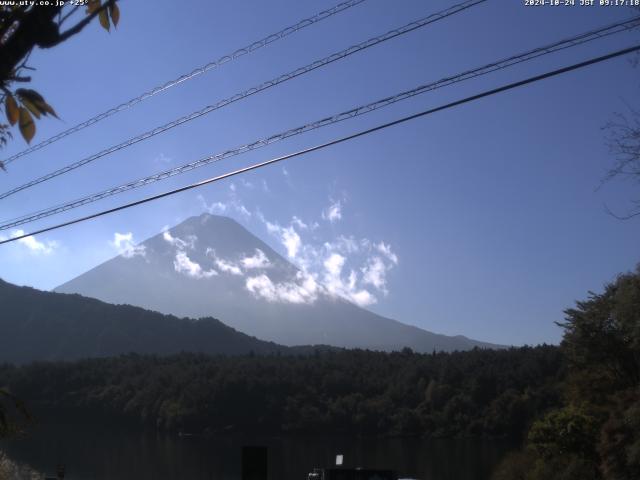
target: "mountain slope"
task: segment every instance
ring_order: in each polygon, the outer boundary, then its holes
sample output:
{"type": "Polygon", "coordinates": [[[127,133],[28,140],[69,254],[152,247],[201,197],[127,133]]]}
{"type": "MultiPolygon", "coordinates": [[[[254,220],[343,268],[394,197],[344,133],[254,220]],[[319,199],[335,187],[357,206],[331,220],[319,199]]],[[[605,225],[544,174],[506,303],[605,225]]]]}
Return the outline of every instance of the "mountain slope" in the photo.
{"type": "Polygon", "coordinates": [[[205,214],[186,220],[170,230],[149,239],[133,249],[98,266],[55,289],[59,292],[80,294],[116,304],[130,304],[165,313],[194,318],[212,316],[245,333],[286,345],[317,344],[387,350],[396,350],[409,347],[419,352],[465,350],[475,347],[497,347],[460,336],[454,337],[439,335],[374,314],[339,297],[321,293],[311,302],[304,302],[305,290],[298,287],[301,272],[267,245],[230,218],[205,214]],[[253,288],[262,288],[263,293],[280,296],[270,301],[255,295],[253,288]]]}
{"type": "Polygon", "coordinates": [[[127,305],[111,305],[95,299],[74,295],[45,292],[26,287],[19,287],[0,280],[0,303],[1,307],[0,324],[0,362],[22,363],[40,360],[67,360],[118,355],[132,352],[165,355],[184,351],[214,354],[245,354],[252,351],[256,353],[289,352],[288,348],[269,342],[262,341],[239,332],[212,318],[198,320],[182,319],[127,305]]]}

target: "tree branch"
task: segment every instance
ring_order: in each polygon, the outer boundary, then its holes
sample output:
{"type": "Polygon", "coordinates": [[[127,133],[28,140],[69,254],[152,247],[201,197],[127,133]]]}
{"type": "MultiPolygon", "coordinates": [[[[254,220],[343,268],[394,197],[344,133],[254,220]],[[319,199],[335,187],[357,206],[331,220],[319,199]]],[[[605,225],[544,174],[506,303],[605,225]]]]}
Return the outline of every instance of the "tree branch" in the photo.
{"type": "Polygon", "coordinates": [[[118,0],[109,0],[89,15],[72,27],[59,35],[59,40],[56,45],[61,42],[66,40],[72,36],[77,34],[81,32],[91,21],[103,11],[113,5],[118,0]]]}
{"type": "Polygon", "coordinates": [[[607,205],[603,203],[606,212],[613,217],[619,220],[623,220],[624,221],[629,220],[635,217],[640,216],[640,211],[632,213],[630,213],[626,215],[619,215],[611,211],[607,205]]]}
{"type": "Polygon", "coordinates": [[[70,17],[81,7],[77,5],[77,6],[74,7],[66,14],[59,20],[58,25],[60,26],[70,17]]]}

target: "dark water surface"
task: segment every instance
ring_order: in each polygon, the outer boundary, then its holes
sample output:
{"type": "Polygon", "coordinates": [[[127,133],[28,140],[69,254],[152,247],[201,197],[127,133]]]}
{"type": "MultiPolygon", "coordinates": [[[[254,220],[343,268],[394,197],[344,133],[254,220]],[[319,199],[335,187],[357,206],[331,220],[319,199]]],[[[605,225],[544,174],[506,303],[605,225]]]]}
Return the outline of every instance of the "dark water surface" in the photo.
{"type": "Polygon", "coordinates": [[[514,445],[510,442],[479,440],[364,439],[339,436],[307,436],[249,437],[237,435],[221,435],[210,438],[171,435],[137,431],[112,426],[53,424],[35,427],[28,436],[0,444],[2,448],[12,460],[29,465],[40,472],[53,475],[58,462],[66,465],[66,480],[104,480],[108,479],[129,480],[240,480],[241,449],[243,445],[264,445],[269,447],[270,480],[302,480],[313,467],[331,466],[337,453],[344,454],[345,465],[395,469],[401,476],[423,480],[479,480],[488,479],[493,468],[514,445]]]}

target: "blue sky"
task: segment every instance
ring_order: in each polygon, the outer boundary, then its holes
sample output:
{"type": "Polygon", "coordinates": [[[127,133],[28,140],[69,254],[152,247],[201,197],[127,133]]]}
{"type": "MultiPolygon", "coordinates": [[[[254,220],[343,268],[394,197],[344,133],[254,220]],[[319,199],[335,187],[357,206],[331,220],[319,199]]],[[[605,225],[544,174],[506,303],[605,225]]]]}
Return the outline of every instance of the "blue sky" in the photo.
{"type": "MultiPolygon", "coordinates": [[[[638,72],[623,58],[447,111],[231,180],[15,244],[0,246],[0,277],[12,282],[49,290],[115,255],[114,234],[129,234],[137,242],[208,208],[229,214],[286,256],[288,250],[270,224],[295,229],[303,246],[316,247],[345,238],[389,247],[399,261],[387,262],[383,287],[370,290],[375,299],[368,309],[442,334],[461,334],[487,341],[514,344],[559,342],[561,331],[552,323],[563,319],[562,311],[640,261],[640,220],[622,222],[605,213],[604,204],[623,213],[640,193],[634,184],[616,181],[596,189],[613,160],[604,142],[603,124],[638,100],[638,72]],[[296,219],[316,228],[302,228],[296,219]]],[[[237,103],[66,175],[2,201],[2,219],[7,219],[231,148],[521,51],[627,17],[632,11],[618,7],[525,7],[521,1],[494,0],[237,103]]],[[[56,49],[32,54],[33,87],[45,96],[62,118],[37,122],[36,142],[237,48],[334,5],[331,1],[212,2],[192,0],[186,9],[166,0],[121,3],[121,26],[109,34],[94,25],[56,49]]],[[[369,1],[184,84],[42,150],[13,162],[2,179],[3,191],[156,126],[334,52],[454,4],[448,1],[369,1]]],[[[22,228],[45,226],[324,141],[489,88],[632,44],[640,39],[638,32],[620,35],[539,59],[489,76],[432,92],[368,115],[304,135],[22,228]]],[[[355,256],[346,260],[357,273],[368,258],[355,256]]],[[[3,153],[8,156],[26,147],[19,137],[3,153]]]]}

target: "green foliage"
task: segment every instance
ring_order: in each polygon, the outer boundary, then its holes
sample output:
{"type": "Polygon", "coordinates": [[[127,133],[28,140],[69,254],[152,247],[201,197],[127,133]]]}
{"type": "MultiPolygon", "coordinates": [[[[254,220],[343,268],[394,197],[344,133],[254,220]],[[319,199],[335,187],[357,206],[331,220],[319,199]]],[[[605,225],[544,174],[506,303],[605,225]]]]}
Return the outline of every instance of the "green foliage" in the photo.
{"type": "Polygon", "coordinates": [[[617,398],[617,402],[608,420],[603,426],[599,446],[599,451],[602,461],[602,468],[605,478],[624,480],[640,479],[640,395],[637,389],[617,398]]]}
{"type": "MultiPolygon", "coordinates": [[[[640,383],[640,266],[635,273],[622,275],[613,283],[606,286],[603,294],[590,293],[590,297],[587,301],[577,302],[577,307],[566,311],[566,322],[560,325],[566,330],[562,345],[572,369],[577,373],[587,372],[598,380],[600,388],[608,392],[636,386],[640,383]]],[[[589,377],[575,376],[585,388],[576,392],[578,396],[590,393],[594,385],[589,377]]]]}
{"type": "Polygon", "coordinates": [[[635,272],[619,276],[614,283],[606,285],[602,294],[590,293],[587,301],[577,302],[577,307],[566,311],[566,321],[560,325],[566,330],[561,347],[567,361],[568,370],[564,385],[564,405],[546,414],[534,422],[529,431],[526,450],[508,457],[496,471],[494,479],[519,478],[527,480],[559,479],[630,480],[640,477],[640,266],[635,272]]]}
{"type": "Polygon", "coordinates": [[[26,423],[30,422],[31,418],[30,414],[22,401],[7,390],[0,389],[0,438],[16,434],[21,432],[26,423]]]}
{"type": "Polygon", "coordinates": [[[555,405],[560,397],[547,385],[556,384],[562,368],[558,347],[541,346],[536,348],[501,350],[476,350],[435,356],[405,352],[388,353],[357,350],[320,352],[316,355],[250,355],[230,357],[183,354],[167,357],[132,355],[67,363],[38,363],[20,367],[0,366],[0,377],[35,410],[49,416],[69,411],[94,418],[109,418],[164,429],[201,433],[232,430],[245,431],[336,433],[367,435],[428,436],[522,436],[525,427],[550,404],[555,405]],[[496,418],[495,404],[510,403],[500,399],[504,396],[522,398],[520,432],[496,418]],[[459,372],[454,376],[449,375],[455,365],[459,372]],[[428,390],[441,392],[429,397],[428,390]],[[483,395],[472,393],[480,387],[483,395]],[[529,378],[527,372],[539,372],[529,378]]]}
{"type": "MultiPolygon", "coordinates": [[[[54,110],[39,93],[31,89],[19,88],[14,90],[12,86],[16,83],[31,82],[31,77],[22,75],[24,69],[34,70],[26,65],[27,60],[34,47],[49,48],[60,44],[81,31],[97,16],[100,24],[108,32],[111,25],[117,26],[120,19],[120,12],[116,0],[88,0],[85,17],[74,25],[63,31],[61,26],[78,11],[82,11],[78,5],[73,5],[69,2],[52,2],[47,6],[36,5],[35,2],[13,2],[13,5],[0,5],[0,83],[0,104],[4,103],[8,124],[0,124],[0,146],[5,145],[10,137],[8,129],[17,124],[22,137],[29,143],[36,134],[35,120],[43,116],[51,115],[58,118],[54,110]]],[[[3,163],[0,167],[4,169],[3,163]]]]}
{"type": "Polygon", "coordinates": [[[550,412],[532,425],[528,435],[529,446],[540,456],[545,459],[549,459],[558,456],[574,455],[591,459],[595,459],[595,446],[597,442],[598,432],[597,419],[584,409],[573,405],[550,412]]]}

